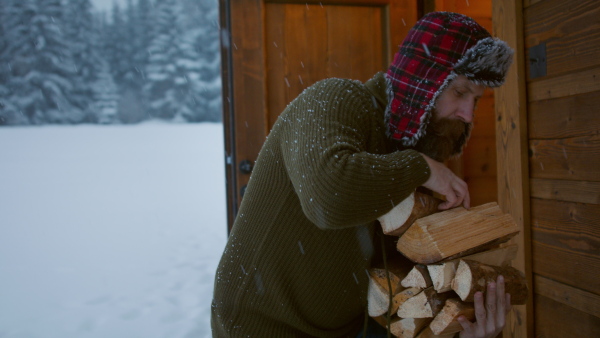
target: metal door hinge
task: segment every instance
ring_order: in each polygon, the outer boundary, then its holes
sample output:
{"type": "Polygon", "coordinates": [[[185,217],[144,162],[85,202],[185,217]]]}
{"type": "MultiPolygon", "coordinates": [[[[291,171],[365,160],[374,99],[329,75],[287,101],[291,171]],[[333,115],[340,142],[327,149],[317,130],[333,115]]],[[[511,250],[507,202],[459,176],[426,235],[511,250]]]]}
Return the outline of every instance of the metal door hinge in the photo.
{"type": "Polygon", "coordinates": [[[547,43],[542,43],[535,46],[529,48],[529,54],[530,76],[531,79],[546,76],[547,72],[546,44],[547,43]]]}

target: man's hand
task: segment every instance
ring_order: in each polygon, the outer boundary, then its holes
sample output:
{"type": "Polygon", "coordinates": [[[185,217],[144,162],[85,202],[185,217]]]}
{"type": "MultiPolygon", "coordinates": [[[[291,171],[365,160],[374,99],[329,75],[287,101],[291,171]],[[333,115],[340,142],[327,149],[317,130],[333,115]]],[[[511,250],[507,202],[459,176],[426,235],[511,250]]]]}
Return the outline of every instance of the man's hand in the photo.
{"type": "Polygon", "coordinates": [[[474,296],[475,298],[474,303],[476,322],[472,323],[463,316],[459,316],[458,320],[464,330],[460,332],[460,337],[494,338],[504,329],[506,319],[506,315],[510,310],[510,294],[505,293],[505,286],[503,276],[498,276],[496,283],[488,283],[486,292],[485,307],[482,292],[477,292],[474,296]]]}
{"type": "Polygon", "coordinates": [[[429,178],[423,186],[446,197],[446,201],[439,205],[439,210],[445,210],[456,207],[462,204],[466,209],[470,209],[470,197],[467,184],[463,180],[459,178],[449,169],[441,163],[436,161],[425,155],[421,154],[424,157],[430,168],[431,174],[429,178]]]}

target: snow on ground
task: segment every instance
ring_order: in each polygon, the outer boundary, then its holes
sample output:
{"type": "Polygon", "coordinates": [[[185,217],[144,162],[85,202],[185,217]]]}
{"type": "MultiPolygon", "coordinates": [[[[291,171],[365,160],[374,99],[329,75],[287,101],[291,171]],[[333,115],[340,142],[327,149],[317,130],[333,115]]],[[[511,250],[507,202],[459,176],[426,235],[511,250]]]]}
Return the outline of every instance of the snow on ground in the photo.
{"type": "Polygon", "coordinates": [[[148,123],[136,126],[49,126],[0,129],[0,338],[97,338],[210,337],[209,321],[214,273],[226,240],[226,216],[223,136],[221,124],[171,124],[148,123]]]}

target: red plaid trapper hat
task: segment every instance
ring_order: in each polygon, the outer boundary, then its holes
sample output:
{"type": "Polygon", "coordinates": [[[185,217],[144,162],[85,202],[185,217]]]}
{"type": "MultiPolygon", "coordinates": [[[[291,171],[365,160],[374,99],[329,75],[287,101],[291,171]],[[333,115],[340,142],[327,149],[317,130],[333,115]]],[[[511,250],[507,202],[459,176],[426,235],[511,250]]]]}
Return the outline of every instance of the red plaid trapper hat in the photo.
{"type": "Polygon", "coordinates": [[[502,84],[512,60],[513,50],[504,42],[494,38],[481,26],[472,19],[461,14],[445,12],[432,12],[421,18],[408,33],[387,72],[388,93],[389,101],[386,110],[386,121],[388,125],[388,136],[406,146],[413,146],[424,133],[437,97],[456,75],[463,75],[475,82],[490,87],[496,87],[502,84]]]}

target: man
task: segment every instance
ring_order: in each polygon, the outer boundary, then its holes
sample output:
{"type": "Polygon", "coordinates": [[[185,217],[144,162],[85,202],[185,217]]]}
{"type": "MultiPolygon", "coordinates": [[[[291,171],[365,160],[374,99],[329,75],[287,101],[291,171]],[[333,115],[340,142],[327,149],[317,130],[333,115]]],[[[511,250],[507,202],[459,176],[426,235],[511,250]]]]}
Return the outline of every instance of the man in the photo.
{"type": "MultiPolygon", "coordinates": [[[[365,317],[368,276],[366,272],[372,261],[379,259],[385,249],[380,249],[381,226],[375,221],[421,185],[446,197],[441,209],[470,205],[468,186],[440,162],[461,152],[469,136],[475,106],[484,89],[501,85],[511,61],[512,51],[504,42],[491,38],[488,32],[470,18],[458,14],[437,12],[426,15],[409,32],[387,73],[379,73],[365,83],[350,80],[332,79],[321,81],[308,88],[287,107],[276,122],[259,155],[217,272],[212,310],[212,328],[214,337],[355,337],[362,329],[365,317]]],[[[492,337],[502,329],[508,300],[500,278],[498,283],[489,285],[485,311],[481,294],[476,297],[476,323],[461,320],[464,336],[492,337]]]]}

